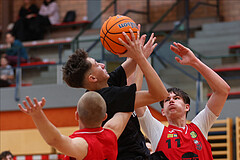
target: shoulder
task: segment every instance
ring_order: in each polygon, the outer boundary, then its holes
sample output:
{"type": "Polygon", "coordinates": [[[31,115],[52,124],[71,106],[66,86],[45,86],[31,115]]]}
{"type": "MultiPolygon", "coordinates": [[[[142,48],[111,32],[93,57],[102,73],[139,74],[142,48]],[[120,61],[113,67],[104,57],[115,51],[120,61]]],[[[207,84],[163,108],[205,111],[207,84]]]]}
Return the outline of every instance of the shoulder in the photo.
{"type": "Polygon", "coordinates": [[[87,156],[88,152],[89,145],[87,141],[83,138],[79,137],[75,137],[77,138],[73,138],[72,140],[75,147],[79,152],[80,154],[81,152],[80,156],[79,154],[76,155],[79,155],[79,158],[82,159],[82,158],[87,156]]]}
{"type": "Polygon", "coordinates": [[[117,140],[117,137],[113,130],[109,127],[104,127],[103,126],[106,137],[116,140],[117,140]]]}
{"type": "Polygon", "coordinates": [[[14,42],[15,45],[22,45],[21,41],[20,41],[16,39],[14,42]]]}
{"type": "Polygon", "coordinates": [[[11,65],[7,65],[6,68],[8,69],[12,69],[12,66],[11,65]]]}
{"type": "Polygon", "coordinates": [[[38,8],[37,5],[33,4],[32,3],[31,8],[38,8]]]}
{"type": "Polygon", "coordinates": [[[57,3],[55,2],[53,2],[48,5],[50,6],[57,6],[57,3]]]}

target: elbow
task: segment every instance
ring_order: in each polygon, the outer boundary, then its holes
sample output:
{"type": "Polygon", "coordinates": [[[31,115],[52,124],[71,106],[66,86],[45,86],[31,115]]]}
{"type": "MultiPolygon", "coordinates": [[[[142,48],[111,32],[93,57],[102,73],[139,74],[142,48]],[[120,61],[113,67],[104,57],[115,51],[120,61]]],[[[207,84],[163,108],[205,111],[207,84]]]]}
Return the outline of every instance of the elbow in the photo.
{"type": "Polygon", "coordinates": [[[60,136],[59,138],[56,137],[51,139],[46,140],[46,143],[51,146],[55,148],[57,148],[60,143],[60,138],[59,140],[60,136]]]}
{"type": "Polygon", "coordinates": [[[231,88],[227,83],[226,86],[224,89],[223,93],[224,93],[227,97],[229,93],[231,89],[231,88]]]}
{"type": "Polygon", "coordinates": [[[155,97],[156,102],[162,101],[163,100],[167,98],[168,97],[168,93],[166,90],[165,92],[161,92],[161,94],[157,94],[155,97]]]}
{"type": "Polygon", "coordinates": [[[46,140],[46,143],[51,146],[54,147],[56,146],[57,142],[56,138],[54,138],[50,140],[46,140]]]}

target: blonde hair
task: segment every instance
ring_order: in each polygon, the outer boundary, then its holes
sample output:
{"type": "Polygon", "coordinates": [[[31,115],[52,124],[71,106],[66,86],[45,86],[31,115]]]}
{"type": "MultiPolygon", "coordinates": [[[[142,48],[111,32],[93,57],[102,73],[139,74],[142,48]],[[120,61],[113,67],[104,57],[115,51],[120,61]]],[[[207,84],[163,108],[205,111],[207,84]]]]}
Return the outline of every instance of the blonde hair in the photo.
{"type": "Polygon", "coordinates": [[[103,119],[105,118],[106,112],[106,105],[105,101],[99,93],[92,91],[88,91],[90,92],[87,92],[79,99],[77,107],[78,114],[81,121],[85,126],[86,127],[93,127],[102,123],[103,119]]]}

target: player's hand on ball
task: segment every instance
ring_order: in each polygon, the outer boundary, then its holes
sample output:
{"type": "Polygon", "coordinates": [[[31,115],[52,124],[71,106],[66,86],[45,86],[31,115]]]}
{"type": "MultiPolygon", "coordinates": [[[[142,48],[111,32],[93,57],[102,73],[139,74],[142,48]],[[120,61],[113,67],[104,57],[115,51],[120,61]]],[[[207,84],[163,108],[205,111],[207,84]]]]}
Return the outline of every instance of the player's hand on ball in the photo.
{"type": "Polygon", "coordinates": [[[131,40],[125,32],[123,32],[123,35],[125,39],[127,42],[126,44],[120,37],[119,39],[120,43],[125,47],[126,47],[127,51],[125,54],[118,54],[119,57],[129,57],[134,59],[135,60],[142,55],[143,55],[143,44],[141,43],[139,37],[140,39],[140,33],[141,32],[137,31],[137,38],[135,38],[135,36],[132,30],[130,29],[129,29],[131,37],[131,40]]]}

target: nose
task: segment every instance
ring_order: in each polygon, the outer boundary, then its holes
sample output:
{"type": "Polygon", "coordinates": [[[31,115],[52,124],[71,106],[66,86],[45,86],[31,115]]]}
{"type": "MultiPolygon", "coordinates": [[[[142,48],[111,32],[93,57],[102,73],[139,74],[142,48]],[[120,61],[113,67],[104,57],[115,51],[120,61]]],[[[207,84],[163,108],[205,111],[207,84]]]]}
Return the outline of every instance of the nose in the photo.
{"type": "Polygon", "coordinates": [[[105,68],[105,64],[101,63],[98,64],[101,66],[102,70],[103,69],[105,68]]]}
{"type": "Polygon", "coordinates": [[[170,98],[169,103],[174,103],[174,99],[172,98],[170,98]]]}

